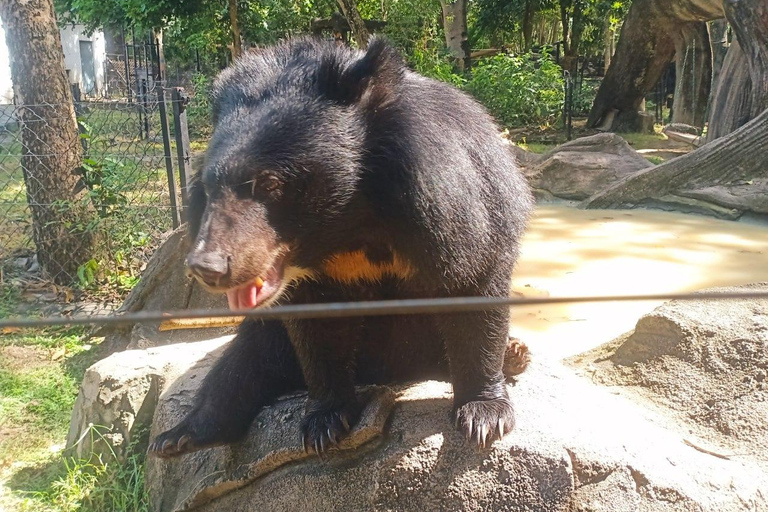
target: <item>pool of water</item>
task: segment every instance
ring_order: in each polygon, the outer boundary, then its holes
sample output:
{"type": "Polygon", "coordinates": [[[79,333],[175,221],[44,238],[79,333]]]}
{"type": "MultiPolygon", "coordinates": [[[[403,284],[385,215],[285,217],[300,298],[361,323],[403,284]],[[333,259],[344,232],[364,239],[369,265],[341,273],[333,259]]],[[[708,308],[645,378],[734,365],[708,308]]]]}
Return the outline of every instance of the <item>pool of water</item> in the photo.
{"type": "MultiPolygon", "coordinates": [[[[568,206],[542,205],[537,208],[523,242],[521,257],[514,275],[513,290],[526,296],[620,295],[694,291],[705,288],[768,281],[768,227],[689,215],[647,210],[579,210],[568,206]]],[[[604,343],[632,329],[640,317],[654,309],[662,301],[620,302],[517,307],[513,309],[512,334],[528,344],[532,352],[560,358],[579,353],[604,343]]]]}

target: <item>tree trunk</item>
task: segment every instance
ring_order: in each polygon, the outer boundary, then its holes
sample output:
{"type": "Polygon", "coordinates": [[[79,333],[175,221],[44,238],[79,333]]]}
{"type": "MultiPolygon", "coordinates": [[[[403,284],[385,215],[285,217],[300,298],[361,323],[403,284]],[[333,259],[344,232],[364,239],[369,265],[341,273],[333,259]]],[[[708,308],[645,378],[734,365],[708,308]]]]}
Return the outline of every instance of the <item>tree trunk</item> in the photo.
{"type": "Polygon", "coordinates": [[[468,40],[467,17],[467,0],[440,0],[442,5],[444,29],[447,47],[454,58],[459,69],[463,71],[469,70],[471,66],[470,49],[468,40]]]}
{"type": "Polygon", "coordinates": [[[724,0],[724,8],[726,17],[731,25],[747,60],[751,82],[751,105],[750,118],[754,118],[768,108],[768,2],[764,0],[724,0]]]}
{"type": "Polygon", "coordinates": [[[570,52],[569,39],[569,21],[568,8],[571,4],[571,0],[559,0],[560,16],[563,35],[562,39],[563,45],[563,54],[567,56],[570,52]]]}
{"type": "Polygon", "coordinates": [[[23,148],[21,162],[29,207],[32,215],[33,235],[40,264],[50,277],[60,284],[70,284],[76,279],[78,267],[93,256],[94,234],[88,227],[95,214],[82,188],[79,172],[81,164],[81,148],[73,101],[65,69],[59,29],[56,22],[52,0],[0,0],[0,13],[5,31],[15,98],[23,148]]]}
{"type": "MultiPolygon", "coordinates": [[[[568,40],[564,58],[561,63],[563,68],[567,70],[574,76],[578,68],[578,63],[580,44],[585,27],[582,2],[579,0],[572,1],[572,12],[563,19],[563,23],[568,23],[568,19],[572,20],[572,26],[570,32],[570,40],[568,40]]],[[[564,35],[564,41],[566,40],[564,35]]]]}
{"type": "Polygon", "coordinates": [[[597,127],[614,110],[619,111],[614,119],[619,123],[623,118],[635,116],[637,109],[645,95],[654,88],[667,64],[671,61],[674,54],[674,39],[669,35],[675,33],[681,24],[715,19],[723,17],[722,5],[719,0],[677,0],[671,7],[669,0],[634,0],[622,28],[617,46],[611,64],[599,89],[587,122],[588,127],[597,127]]]}
{"type": "Polygon", "coordinates": [[[358,47],[361,49],[367,48],[370,37],[369,33],[361,16],[356,5],[355,0],[337,0],[342,12],[349,24],[352,31],[352,34],[358,47]]]}
{"type": "Polygon", "coordinates": [[[232,48],[231,52],[233,61],[242,55],[242,48],[241,37],[238,18],[238,7],[237,0],[229,0],[228,7],[232,37],[232,48]]]}
{"type": "Polygon", "coordinates": [[[153,36],[156,46],[158,54],[158,62],[159,66],[160,80],[167,81],[167,65],[165,57],[163,39],[163,33],[162,29],[157,29],[152,31],[153,36]]]}
{"type": "Polygon", "coordinates": [[[725,58],[710,112],[707,139],[711,141],[723,136],[743,125],[768,108],[768,6],[764,0],[725,0],[724,7],[727,18],[733,28],[736,38],[731,44],[725,58]]]}
{"type": "MultiPolygon", "coordinates": [[[[752,201],[740,208],[768,214],[768,195],[756,186],[758,181],[763,187],[768,186],[765,168],[765,149],[768,145],[768,109],[758,117],[730,134],[689,153],[633,175],[605,191],[598,193],[582,205],[588,208],[613,208],[638,205],[652,199],[662,199],[666,196],[672,195],[694,198],[696,190],[706,190],[716,186],[736,187],[743,191],[738,194],[723,194],[726,202],[752,201]]],[[[727,205],[736,208],[737,204],[727,205]]]]}
{"type": "Polygon", "coordinates": [[[526,0],[522,26],[522,30],[524,42],[524,51],[527,52],[531,49],[532,43],[533,25],[534,11],[533,0],[526,0]]]}
{"type": "Polygon", "coordinates": [[[672,118],[672,123],[682,123],[703,129],[706,119],[706,111],[711,87],[712,67],[712,57],[708,26],[706,22],[696,22],[682,26],[675,38],[676,68],[676,79],[672,118]]]}
{"type": "Polygon", "coordinates": [[[707,141],[710,142],[732,132],[747,123],[751,119],[752,96],[752,85],[747,58],[741,48],[738,40],[734,40],[729,47],[725,58],[711,106],[709,114],[707,134],[707,141]]]}
{"type": "Polygon", "coordinates": [[[610,66],[614,48],[613,47],[613,30],[611,26],[610,16],[606,18],[604,29],[604,38],[603,42],[604,46],[604,61],[603,74],[605,74],[610,66]]]}
{"type": "Polygon", "coordinates": [[[712,67],[712,74],[710,94],[707,110],[708,114],[711,113],[714,99],[716,94],[721,71],[723,67],[724,60],[728,50],[728,24],[725,19],[710,21],[710,42],[713,62],[712,67]]]}

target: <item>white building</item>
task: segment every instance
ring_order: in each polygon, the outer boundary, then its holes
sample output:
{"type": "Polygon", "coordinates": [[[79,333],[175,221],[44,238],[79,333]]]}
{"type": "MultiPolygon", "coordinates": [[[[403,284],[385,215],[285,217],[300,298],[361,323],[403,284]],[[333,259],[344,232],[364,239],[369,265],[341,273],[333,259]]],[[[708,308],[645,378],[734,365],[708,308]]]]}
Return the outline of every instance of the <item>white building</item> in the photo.
{"type": "MultiPolygon", "coordinates": [[[[70,83],[78,84],[83,95],[95,97],[103,94],[105,85],[104,77],[106,56],[104,35],[102,31],[96,31],[89,36],[82,25],[69,25],[60,30],[65,66],[70,83]]],[[[5,33],[0,19],[0,104],[12,103],[13,96],[10,69],[10,60],[9,51],[5,42],[5,33]]]]}

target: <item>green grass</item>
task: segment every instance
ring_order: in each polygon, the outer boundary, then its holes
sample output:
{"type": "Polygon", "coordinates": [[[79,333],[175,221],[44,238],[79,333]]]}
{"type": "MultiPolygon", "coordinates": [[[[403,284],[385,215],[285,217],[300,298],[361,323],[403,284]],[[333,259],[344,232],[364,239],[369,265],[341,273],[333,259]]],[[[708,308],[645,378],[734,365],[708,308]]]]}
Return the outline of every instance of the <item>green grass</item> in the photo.
{"type": "Polygon", "coordinates": [[[11,329],[0,335],[0,431],[16,433],[23,431],[23,435],[0,436],[0,460],[12,460],[18,462],[35,461],[50,452],[53,446],[62,443],[67,431],[70,415],[85,368],[95,361],[93,345],[86,343],[84,329],[78,328],[14,333],[11,329]]]}
{"type": "MultiPolygon", "coordinates": [[[[109,454],[101,457],[93,455],[86,460],[74,460],[62,452],[68,430],[71,412],[86,368],[100,358],[99,340],[89,340],[83,327],[20,331],[11,328],[0,332],[0,510],[7,512],[63,512],[76,511],[99,512],[143,512],[149,509],[144,489],[143,471],[144,451],[132,446],[122,462],[109,454]]],[[[18,289],[0,285],[0,318],[14,314],[21,299],[18,289]]]]}
{"type": "Polygon", "coordinates": [[[645,156],[646,159],[655,165],[658,165],[664,162],[665,160],[664,158],[657,156],[645,156]]]}
{"type": "Polygon", "coordinates": [[[531,142],[530,143],[522,141],[516,143],[517,146],[527,151],[538,154],[542,154],[556,147],[556,144],[547,144],[543,143],[531,142]]]}
{"type": "Polygon", "coordinates": [[[113,455],[95,456],[82,460],[71,459],[62,452],[75,399],[85,369],[98,358],[98,345],[88,345],[83,329],[55,330],[0,334],[0,433],[0,484],[8,490],[0,493],[0,509],[9,512],[41,511],[46,512],[90,511],[95,512],[142,512],[149,509],[144,489],[144,451],[130,448],[124,460],[119,462],[113,455]]]}
{"type": "MultiPolygon", "coordinates": [[[[75,512],[148,512],[149,503],[145,488],[145,458],[144,449],[133,443],[120,462],[113,452],[102,456],[92,455],[89,459],[58,458],[25,473],[20,472],[11,479],[10,483],[18,497],[14,505],[17,512],[75,512]]],[[[95,427],[91,435],[99,435],[95,427]]]]}
{"type": "Polygon", "coordinates": [[[653,149],[658,148],[660,144],[668,140],[667,136],[660,132],[661,128],[662,127],[656,124],[654,134],[640,133],[620,133],[618,134],[632,146],[635,150],[644,149],[653,149]]]}

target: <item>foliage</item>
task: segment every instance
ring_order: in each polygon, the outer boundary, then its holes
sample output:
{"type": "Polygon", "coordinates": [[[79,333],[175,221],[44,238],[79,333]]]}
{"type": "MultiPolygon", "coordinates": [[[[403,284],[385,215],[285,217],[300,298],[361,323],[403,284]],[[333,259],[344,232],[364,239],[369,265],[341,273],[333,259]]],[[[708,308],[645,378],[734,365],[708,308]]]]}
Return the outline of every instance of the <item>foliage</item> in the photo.
{"type": "Polygon", "coordinates": [[[438,0],[358,0],[358,6],[362,16],[368,19],[374,19],[385,20],[387,24],[382,32],[406,55],[411,56],[415,49],[425,50],[427,48],[444,48],[444,37],[442,23],[442,10],[438,0]]]}
{"type": "Polygon", "coordinates": [[[206,2],[212,0],[54,0],[59,22],[66,23],[78,22],[83,24],[90,30],[106,27],[134,26],[143,29],[163,28],[172,18],[192,17],[201,11],[206,2]]]}
{"type": "MultiPolygon", "coordinates": [[[[119,460],[112,449],[105,455],[91,454],[90,457],[81,459],[65,458],[62,462],[64,470],[63,475],[51,483],[49,489],[36,494],[39,499],[52,505],[58,510],[64,511],[103,512],[145,512],[149,510],[149,503],[145,488],[145,475],[144,471],[145,453],[139,446],[139,440],[146,436],[146,428],[128,447],[123,461],[119,460]]],[[[93,426],[87,434],[93,438],[100,437],[102,428],[93,426]]],[[[110,446],[105,440],[101,445],[110,446]]]]}
{"type": "Polygon", "coordinates": [[[89,191],[87,197],[93,205],[100,217],[105,218],[119,213],[120,209],[128,203],[128,199],[125,193],[124,164],[111,156],[99,161],[89,158],[83,159],[83,180],[89,191]]]}
{"type": "Polygon", "coordinates": [[[472,78],[466,83],[466,89],[480,101],[500,123],[506,126],[517,126],[531,124],[547,125],[553,123],[560,114],[564,99],[563,81],[560,68],[548,55],[537,60],[531,55],[514,56],[501,54],[480,62],[473,71],[472,78]]]}
{"type": "Polygon", "coordinates": [[[212,86],[211,79],[204,74],[200,73],[196,73],[192,78],[193,90],[192,96],[187,107],[187,111],[188,125],[190,133],[193,137],[208,137],[212,132],[211,114],[212,86]]]}
{"type": "Polygon", "coordinates": [[[628,12],[632,0],[589,0],[585,2],[585,8],[583,14],[585,22],[584,31],[581,44],[581,54],[594,55],[602,53],[603,49],[605,31],[607,27],[614,33],[618,32],[619,27],[628,12]]]}
{"type": "Polygon", "coordinates": [[[572,115],[575,116],[586,116],[589,112],[600,85],[600,80],[590,80],[586,79],[581,83],[580,87],[575,87],[573,96],[572,115]]]}
{"type": "MultiPolygon", "coordinates": [[[[525,10],[529,8],[534,17],[542,11],[552,10],[556,2],[552,0],[476,0],[473,4],[473,9],[475,21],[474,30],[470,29],[470,34],[475,33],[475,39],[482,34],[487,36],[489,45],[495,47],[513,40],[517,34],[521,34],[525,10]]],[[[557,19],[553,10],[549,18],[557,19]]]]}
{"type": "Polygon", "coordinates": [[[448,59],[447,54],[442,56],[433,50],[427,49],[416,48],[409,57],[409,62],[415,71],[425,76],[449,83],[455,86],[460,87],[464,85],[466,81],[464,77],[454,72],[453,66],[448,59]]]}

